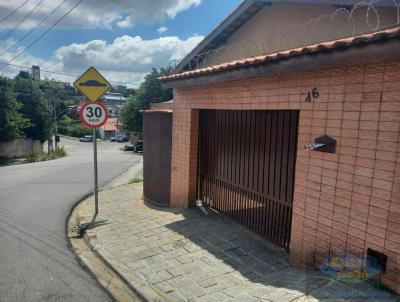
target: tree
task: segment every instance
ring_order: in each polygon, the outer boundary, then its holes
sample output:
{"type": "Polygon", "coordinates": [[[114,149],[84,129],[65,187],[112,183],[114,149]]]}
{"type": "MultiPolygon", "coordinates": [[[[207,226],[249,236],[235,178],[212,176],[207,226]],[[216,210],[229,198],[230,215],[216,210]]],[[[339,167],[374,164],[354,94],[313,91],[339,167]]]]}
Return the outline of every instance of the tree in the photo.
{"type": "Polygon", "coordinates": [[[127,104],[123,109],[121,113],[121,119],[125,129],[129,131],[136,132],[142,131],[142,117],[140,110],[148,109],[151,103],[159,102],[168,101],[172,99],[172,89],[162,89],[161,84],[157,78],[166,75],[169,70],[162,68],[158,70],[153,68],[151,72],[147,75],[133,97],[130,98],[127,104]]]}
{"type": "MultiPolygon", "coordinates": [[[[44,93],[44,96],[47,101],[46,103],[51,107],[52,114],[54,115],[54,106],[55,106],[55,110],[57,121],[62,116],[68,113],[67,98],[67,93],[60,83],[53,80],[44,80],[39,82],[39,86],[40,90],[44,93]]],[[[52,117],[54,120],[54,116],[52,117]]]]}
{"type": "Polygon", "coordinates": [[[120,86],[113,86],[110,90],[110,92],[115,93],[120,93],[125,97],[133,96],[135,94],[135,90],[122,85],[118,85],[120,86]]]}
{"type": "Polygon", "coordinates": [[[128,102],[126,106],[122,109],[121,115],[121,119],[125,129],[132,132],[140,132],[142,129],[142,117],[140,111],[141,110],[145,109],[145,105],[134,97],[132,97],[128,102]]]}
{"type": "Polygon", "coordinates": [[[67,101],[68,94],[64,84],[51,80],[46,80],[38,81],[31,78],[29,72],[22,71],[13,79],[9,79],[5,77],[0,77],[0,141],[6,140],[10,141],[25,135],[27,137],[39,140],[43,142],[51,137],[55,125],[54,121],[59,119],[69,112],[67,101]]]}
{"type": "Polygon", "coordinates": [[[0,141],[12,141],[23,136],[23,129],[24,129],[30,126],[29,119],[26,118],[19,112],[23,105],[16,99],[14,92],[13,81],[4,77],[0,77],[0,141]]]}
{"type": "Polygon", "coordinates": [[[158,102],[169,101],[172,97],[172,89],[163,89],[160,82],[157,78],[164,76],[168,74],[169,70],[162,68],[158,70],[152,67],[152,71],[147,75],[146,75],[144,80],[136,92],[135,97],[139,100],[149,103],[152,102],[158,102]]]}
{"type": "Polygon", "coordinates": [[[15,79],[15,90],[17,99],[22,105],[21,112],[25,118],[30,120],[30,125],[24,129],[25,136],[28,137],[39,140],[43,142],[48,139],[51,132],[52,122],[51,120],[52,116],[50,108],[44,94],[40,89],[39,82],[32,79],[29,75],[27,77],[25,72],[21,72],[15,79]]]}

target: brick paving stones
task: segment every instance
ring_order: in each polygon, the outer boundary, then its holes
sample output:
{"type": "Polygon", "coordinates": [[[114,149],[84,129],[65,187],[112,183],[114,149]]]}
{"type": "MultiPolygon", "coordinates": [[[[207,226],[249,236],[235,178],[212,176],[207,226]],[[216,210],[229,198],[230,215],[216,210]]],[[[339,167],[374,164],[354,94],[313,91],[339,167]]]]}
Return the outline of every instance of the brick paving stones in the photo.
{"type": "MultiPolygon", "coordinates": [[[[364,301],[400,301],[399,297],[383,291],[378,291],[366,283],[357,286],[341,283],[318,271],[289,267],[288,255],[278,247],[256,235],[238,224],[222,216],[215,214],[206,216],[197,209],[166,209],[144,204],[142,200],[142,190],[140,185],[126,185],[100,192],[100,211],[97,221],[103,222],[88,232],[88,237],[94,239],[89,242],[99,254],[133,285],[140,280],[139,285],[157,293],[160,301],[191,301],[195,302],[212,301],[271,301],[287,302],[341,301],[349,302],[364,301]]],[[[80,209],[81,222],[87,220],[92,210],[93,202],[90,198],[80,209]]]]}

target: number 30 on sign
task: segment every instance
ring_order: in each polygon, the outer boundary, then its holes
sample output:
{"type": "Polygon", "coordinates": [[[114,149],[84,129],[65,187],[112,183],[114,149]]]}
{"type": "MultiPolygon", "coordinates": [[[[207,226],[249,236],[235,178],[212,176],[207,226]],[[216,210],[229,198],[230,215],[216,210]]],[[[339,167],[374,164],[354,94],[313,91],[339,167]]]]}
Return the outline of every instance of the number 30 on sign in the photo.
{"type": "Polygon", "coordinates": [[[91,102],[87,102],[82,105],[82,106],[80,110],[80,118],[85,125],[91,128],[98,128],[104,125],[106,122],[108,118],[108,112],[106,108],[102,103],[96,102],[95,103],[91,102]]]}

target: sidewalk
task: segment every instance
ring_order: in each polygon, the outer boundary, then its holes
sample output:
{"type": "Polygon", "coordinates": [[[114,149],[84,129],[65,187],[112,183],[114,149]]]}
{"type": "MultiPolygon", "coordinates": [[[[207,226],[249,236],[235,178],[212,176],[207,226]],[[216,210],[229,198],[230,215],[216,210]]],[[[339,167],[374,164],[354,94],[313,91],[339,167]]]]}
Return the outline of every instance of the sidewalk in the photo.
{"type": "MultiPolygon", "coordinates": [[[[216,214],[206,216],[198,209],[162,209],[143,204],[142,198],[142,189],[141,184],[122,186],[100,192],[99,214],[95,228],[87,231],[86,238],[93,250],[121,275],[125,281],[143,297],[150,301],[202,301],[206,302],[221,301],[277,301],[281,302],[292,301],[350,301],[390,302],[400,301],[400,297],[392,295],[385,291],[378,291],[365,282],[350,284],[341,283],[318,271],[289,267],[287,254],[278,247],[259,237],[233,221],[216,214]]],[[[89,221],[93,210],[93,198],[86,200],[79,208],[79,218],[81,223],[89,221]]]]}

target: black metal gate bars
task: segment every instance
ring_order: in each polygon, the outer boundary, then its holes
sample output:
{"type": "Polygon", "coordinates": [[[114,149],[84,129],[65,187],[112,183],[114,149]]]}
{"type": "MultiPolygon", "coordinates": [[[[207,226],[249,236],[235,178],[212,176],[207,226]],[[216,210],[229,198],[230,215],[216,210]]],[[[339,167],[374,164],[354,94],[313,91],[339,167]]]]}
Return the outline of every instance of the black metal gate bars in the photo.
{"type": "Polygon", "coordinates": [[[289,249],[296,152],[298,124],[298,111],[288,110],[271,111],[259,110],[200,110],[199,159],[198,198],[210,200],[212,207],[222,213],[275,242],[285,249],[289,249]]]}

